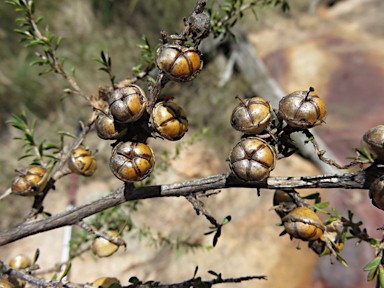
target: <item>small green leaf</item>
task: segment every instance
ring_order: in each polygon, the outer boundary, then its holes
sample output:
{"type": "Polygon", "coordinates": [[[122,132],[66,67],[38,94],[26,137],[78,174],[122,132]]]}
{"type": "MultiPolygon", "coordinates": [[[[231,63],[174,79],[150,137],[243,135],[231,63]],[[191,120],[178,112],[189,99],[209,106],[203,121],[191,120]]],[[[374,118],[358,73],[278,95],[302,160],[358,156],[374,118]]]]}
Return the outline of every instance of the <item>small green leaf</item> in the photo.
{"type": "Polygon", "coordinates": [[[71,267],[71,262],[69,262],[65,270],[60,278],[60,283],[64,277],[67,276],[70,271],[71,267]]]}
{"type": "Polygon", "coordinates": [[[377,256],[376,258],[366,265],[363,269],[363,271],[367,271],[372,269],[377,268],[380,263],[382,258],[381,256],[377,256]]]}
{"type": "Polygon", "coordinates": [[[219,276],[217,273],[211,270],[209,270],[208,273],[213,275],[217,277],[219,276]]]}
{"type": "Polygon", "coordinates": [[[303,196],[302,199],[317,199],[320,195],[319,191],[318,193],[317,191],[316,193],[310,194],[306,196],[303,196]]]}
{"type": "Polygon", "coordinates": [[[51,281],[58,279],[57,278],[57,274],[55,273],[51,279],[51,281]]]}
{"type": "Polygon", "coordinates": [[[331,213],[324,210],[322,209],[325,208],[328,206],[329,206],[330,202],[324,202],[322,203],[318,203],[311,205],[308,206],[308,208],[312,208],[315,209],[320,212],[325,214],[330,215],[331,213]]]}
{"type": "Polygon", "coordinates": [[[378,269],[374,269],[370,270],[367,276],[367,281],[369,282],[373,280],[376,276],[378,269]]]}
{"type": "Polygon", "coordinates": [[[63,135],[71,137],[76,139],[77,137],[77,136],[71,133],[64,131],[59,131],[57,132],[59,135],[63,135]]]}
{"type": "Polygon", "coordinates": [[[38,74],[40,76],[48,73],[54,70],[52,69],[54,68],[49,68],[45,70],[44,70],[38,74]]]}
{"type": "Polygon", "coordinates": [[[215,247],[218,241],[218,239],[221,235],[221,228],[218,228],[218,229],[214,236],[213,241],[213,247],[215,247]]]}
{"type": "Polygon", "coordinates": [[[60,149],[57,145],[53,144],[47,144],[43,149],[45,150],[56,149],[60,150],[60,149]]]}
{"type": "Polygon", "coordinates": [[[40,253],[39,249],[36,249],[34,257],[32,263],[32,265],[35,264],[39,257],[40,253]]]}
{"type": "Polygon", "coordinates": [[[332,209],[334,213],[337,218],[341,218],[341,215],[337,212],[336,208],[332,207],[332,209]]]}
{"type": "Polygon", "coordinates": [[[104,64],[107,63],[105,55],[103,51],[101,51],[101,59],[102,59],[104,64]]]}
{"type": "Polygon", "coordinates": [[[104,71],[109,74],[109,70],[107,68],[101,67],[97,70],[99,70],[104,71]]]}
{"type": "Polygon", "coordinates": [[[30,143],[32,146],[34,143],[34,139],[32,135],[28,133],[25,133],[25,135],[27,139],[30,143]]]}
{"type": "Polygon", "coordinates": [[[12,121],[8,121],[6,122],[10,124],[14,127],[18,129],[24,131],[22,132],[26,132],[26,128],[25,125],[22,124],[18,122],[12,121]]]}
{"type": "Polygon", "coordinates": [[[38,24],[45,18],[42,16],[41,16],[39,17],[35,20],[35,23],[38,24]]]}
{"type": "Polygon", "coordinates": [[[198,270],[198,266],[196,266],[194,272],[192,279],[195,279],[195,277],[197,273],[198,270]]]}
{"type": "Polygon", "coordinates": [[[32,154],[27,154],[25,155],[24,155],[18,158],[18,161],[22,159],[30,157],[34,157],[36,155],[32,154]]]}
{"type": "Polygon", "coordinates": [[[96,58],[93,58],[93,60],[98,62],[102,64],[102,65],[106,64],[101,60],[96,58]]]}
{"type": "Polygon", "coordinates": [[[231,220],[231,216],[229,215],[225,217],[222,223],[222,225],[224,225],[228,224],[231,220]]]}
{"type": "Polygon", "coordinates": [[[346,268],[350,268],[349,267],[346,261],[338,254],[337,253],[337,257],[336,257],[339,262],[343,264],[346,268]]]}
{"type": "Polygon", "coordinates": [[[135,284],[139,284],[140,282],[140,281],[136,276],[132,276],[134,277],[131,277],[128,281],[131,283],[135,284]]]}

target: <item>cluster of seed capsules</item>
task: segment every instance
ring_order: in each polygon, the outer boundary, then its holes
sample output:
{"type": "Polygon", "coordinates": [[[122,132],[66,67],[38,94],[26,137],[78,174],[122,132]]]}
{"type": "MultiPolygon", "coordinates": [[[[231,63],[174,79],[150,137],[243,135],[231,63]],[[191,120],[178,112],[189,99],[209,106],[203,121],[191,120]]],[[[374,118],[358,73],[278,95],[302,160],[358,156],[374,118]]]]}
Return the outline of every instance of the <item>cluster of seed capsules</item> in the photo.
{"type": "MultiPolygon", "coordinates": [[[[117,144],[113,148],[110,160],[110,167],[114,175],[122,181],[131,182],[141,181],[147,177],[153,169],[155,162],[154,154],[151,148],[145,143],[148,136],[156,134],[165,139],[172,141],[180,140],[188,130],[188,122],[186,112],[176,103],[167,100],[156,103],[150,110],[150,116],[147,112],[148,101],[144,91],[138,85],[133,84],[114,90],[108,100],[108,107],[98,113],[95,123],[97,135],[104,140],[117,140],[117,144]]],[[[203,63],[200,57],[200,52],[195,48],[174,44],[164,43],[156,52],[156,65],[165,78],[171,81],[186,82],[193,80],[198,76],[202,68],[203,63]]],[[[12,183],[12,193],[23,196],[35,196],[41,193],[47,185],[48,173],[46,168],[39,166],[30,166],[18,172],[12,183]]],[[[88,149],[79,148],[72,151],[68,164],[71,172],[85,176],[90,176],[95,172],[97,165],[95,157],[88,149]]]]}
{"type": "Polygon", "coordinates": [[[245,134],[241,140],[231,151],[229,156],[230,168],[237,177],[245,181],[261,181],[267,178],[275,166],[278,151],[269,143],[259,135],[265,133],[266,129],[272,130],[274,124],[272,120],[276,118],[283,120],[294,130],[304,130],[319,125],[324,122],[327,114],[326,107],[322,99],[315,93],[312,87],[307,91],[296,91],[282,98],[279,104],[279,109],[275,115],[271,105],[267,101],[260,97],[249,98],[244,101],[240,100],[239,105],[233,110],[231,118],[231,124],[233,128],[245,134]]]}
{"type": "Polygon", "coordinates": [[[293,189],[289,190],[281,190],[279,189],[275,191],[273,199],[273,208],[280,217],[285,230],[281,235],[288,233],[293,238],[299,239],[303,241],[308,241],[308,245],[313,251],[319,255],[328,255],[337,249],[338,253],[344,248],[344,244],[341,231],[340,231],[331,223],[327,225],[323,224],[317,214],[312,209],[298,204],[294,196],[297,195],[300,197],[299,193],[293,189]]]}
{"type": "MultiPolygon", "coordinates": [[[[96,128],[98,136],[103,139],[114,140],[118,140],[118,144],[114,146],[110,160],[110,167],[114,175],[119,179],[123,181],[130,182],[142,181],[152,172],[155,162],[155,157],[153,151],[145,142],[147,133],[151,135],[155,134],[169,141],[176,141],[182,138],[188,130],[188,122],[186,112],[177,104],[169,100],[161,101],[157,102],[153,107],[149,107],[150,115],[148,115],[147,110],[148,100],[143,90],[134,83],[123,88],[117,89],[110,96],[108,102],[108,109],[100,112],[96,121],[96,128]],[[135,141],[133,140],[126,141],[127,138],[135,138],[139,132],[138,130],[143,129],[144,140],[135,141]],[[135,131],[133,137],[127,136],[132,127],[135,131]]],[[[185,82],[193,80],[200,72],[202,65],[199,52],[194,48],[173,44],[164,44],[157,50],[156,57],[156,64],[160,71],[170,80],[180,82],[185,82]]]]}

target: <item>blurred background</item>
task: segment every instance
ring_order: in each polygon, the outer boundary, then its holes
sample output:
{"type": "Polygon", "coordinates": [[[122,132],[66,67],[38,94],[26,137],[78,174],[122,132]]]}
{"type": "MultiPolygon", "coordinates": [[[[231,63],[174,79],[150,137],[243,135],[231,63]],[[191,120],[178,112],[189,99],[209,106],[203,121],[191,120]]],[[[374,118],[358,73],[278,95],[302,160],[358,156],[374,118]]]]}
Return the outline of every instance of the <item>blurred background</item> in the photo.
{"type": "MultiPolygon", "coordinates": [[[[273,102],[273,95],[259,93],[255,87],[265,87],[267,78],[286,94],[312,86],[328,106],[327,123],[313,129],[343,164],[348,163],[346,157],[355,155],[353,148],[360,146],[361,137],[369,128],[384,123],[384,98],[381,94],[384,88],[384,2],[380,0],[353,0],[331,1],[290,0],[291,11],[283,13],[279,7],[257,9],[257,19],[249,10],[233,32],[239,37],[239,45],[228,39],[220,43],[211,38],[204,40],[201,46],[205,68],[194,81],[187,83],[168,83],[161,96],[173,96],[188,114],[189,132],[177,144],[154,138],[149,141],[159,164],[172,158],[166,171],[157,168],[151,177],[155,184],[170,184],[229,171],[226,159],[230,150],[241,137],[241,133],[232,129],[229,122],[231,112],[238,103],[234,96],[244,98],[257,94],[273,102]],[[234,52],[250,63],[259,60],[263,67],[255,77],[230,57],[234,52]],[[252,48],[252,54],[243,54],[240,43],[252,48]],[[177,148],[181,153],[174,158],[177,148]]],[[[101,276],[118,277],[126,286],[130,277],[135,276],[142,280],[155,280],[164,283],[175,283],[192,278],[195,267],[199,266],[198,275],[211,280],[208,269],[222,274],[223,278],[251,275],[268,275],[266,280],[220,285],[226,287],[373,287],[362,268],[374,258],[374,250],[364,243],[355,248],[356,241],[349,241],[341,254],[351,268],[346,268],[330,256],[320,258],[302,242],[300,250],[295,249],[298,243],[287,236],[280,237],[279,217],[271,210],[273,191],[263,190],[259,198],[254,189],[229,189],[204,200],[210,213],[219,221],[228,215],[232,215],[232,222],[226,225],[216,247],[211,249],[212,235],[204,236],[210,225],[203,216],[197,216],[190,203],[184,199],[152,199],[143,201],[131,216],[137,227],[150,227],[154,236],[169,235],[170,239],[187,239],[203,247],[194,250],[176,249],[166,245],[154,245],[149,239],[130,232],[123,235],[129,246],[125,252],[122,248],[110,258],[97,259],[89,252],[73,260],[69,280],[80,283],[91,282],[101,276]]],[[[141,1],[93,0],[72,1],[68,0],[58,1],[38,0],[36,4],[36,15],[46,17],[39,27],[49,26],[51,33],[63,37],[57,56],[66,59],[64,68],[69,74],[72,66],[76,68],[75,78],[83,91],[90,95],[96,93],[99,86],[109,85],[108,75],[98,70],[100,64],[91,59],[99,58],[101,50],[107,51],[112,60],[112,69],[118,81],[132,74],[131,68],[141,63],[137,44],[143,44],[141,37],[145,34],[154,48],[158,42],[160,29],[176,34],[183,26],[182,17],[187,17],[194,5],[194,0],[141,1]]],[[[87,120],[93,111],[81,97],[69,96],[60,101],[64,88],[70,88],[61,76],[51,73],[38,77],[43,68],[28,65],[35,59],[35,47],[23,48],[19,35],[12,31],[19,25],[13,20],[21,16],[9,5],[2,3],[0,7],[0,138],[2,150],[0,157],[0,191],[6,191],[14,176],[14,169],[20,169],[28,164],[28,160],[16,161],[22,153],[22,143],[11,138],[21,135],[5,121],[24,110],[30,120],[37,119],[36,139],[58,144],[58,131],[76,132],[79,116],[87,120]]],[[[87,203],[111,192],[122,185],[109,171],[110,141],[101,141],[93,130],[84,143],[97,152],[98,169],[92,178],[78,178],[76,205],[87,203]]],[[[0,247],[0,258],[6,262],[19,253],[32,257],[36,249],[40,249],[39,265],[45,271],[61,261],[63,228],[37,235],[0,247]]],[[[321,195],[345,217],[349,208],[356,213],[356,219],[364,222],[370,236],[380,238],[382,234],[375,229],[383,224],[383,212],[371,205],[367,191],[323,190],[321,195]]],[[[20,223],[27,215],[34,200],[12,195],[0,201],[1,230],[20,223]]],[[[272,176],[309,176],[323,173],[311,161],[298,154],[278,162],[272,176]]],[[[44,203],[45,210],[54,214],[64,211],[68,203],[69,176],[57,182],[55,191],[49,193],[44,203]]],[[[138,83],[145,88],[146,81],[138,83]]],[[[302,190],[303,194],[315,192],[302,190]]],[[[53,274],[45,274],[48,280],[53,274]]]]}

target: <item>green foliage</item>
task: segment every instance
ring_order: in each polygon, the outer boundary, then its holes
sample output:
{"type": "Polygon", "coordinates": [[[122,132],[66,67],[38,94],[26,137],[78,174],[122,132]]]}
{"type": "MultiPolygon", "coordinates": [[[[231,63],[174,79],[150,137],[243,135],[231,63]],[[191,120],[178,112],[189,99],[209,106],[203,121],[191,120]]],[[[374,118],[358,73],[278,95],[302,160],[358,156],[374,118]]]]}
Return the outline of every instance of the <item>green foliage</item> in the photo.
{"type": "Polygon", "coordinates": [[[38,74],[41,75],[54,71],[58,73],[63,73],[62,68],[65,62],[57,63],[56,51],[61,43],[62,37],[56,39],[55,35],[51,34],[47,25],[45,29],[45,35],[43,36],[37,28],[37,26],[45,17],[39,17],[35,19],[35,6],[33,0],[25,1],[27,0],[15,0],[11,1],[4,2],[17,7],[16,11],[24,13],[24,17],[15,19],[20,23],[20,29],[14,29],[15,32],[24,36],[20,40],[20,42],[28,42],[24,47],[30,47],[38,45],[42,46],[44,51],[42,54],[35,52],[39,59],[31,63],[31,66],[38,65],[45,65],[50,66],[38,74]]]}
{"type": "Polygon", "coordinates": [[[111,59],[108,54],[107,52],[105,55],[104,51],[101,51],[101,58],[99,59],[96,58],[92,59],[103,65],[103,67],[100,67],[99,70],[106,72],[109,76],[112,86],[113,88],[114,86],[115,75],[112,74],[112,63],[111,59]]]}
{"type": "Polygon", "coordinates": [[[370,164],[374,162],[374,158],[375,158],[368,150],[363,140],[361,140],[361,148],[356,148],[355,146],[354,150],[356,151],[357,155],[358,156],[350,156],[346,158],[348,159],[356,159],[362,161],[363,163],[370,164]]]}
{"type": "Polygon", "coordinates": [[[284,12],[289,10],[289,5],[287,1],[283,0],[253,0],[248,3],[244,3],[244,0],[225,0],[223,4],[218,5],[220,10],[214,9],[214,5],[219,1],[213,0],[209,9],[208,8],[208,12],[211,18],[211,25],[214,37],[221,37],[222,40],[228,35],[235,38],[237,41],[235,34],[233,34],[232,29],[234,27],[238,20],[244,20],[244,11],[250,9],[254,15],[256,20],[257,20],[256,12],[254,8],[257,6],[261,7],[268,6],[274,8],[277,6],[281,5],[281,7],[284,12]]]}
{"type": "MultiPolygon", "coordinates": [[[[18,161],[19,160],[30,157],[34,157],[30,165],[44,165],[44,157],[48,158],[53,161],[53,166],[60,159],[54,155],[60,152],[61,148],[54,144],[45,144],[46,141],[44,140],[39,143],[36,142],[34,135],[35,130],[36,120],[33,121],[30,127],[29,126],[27,118],[25,112],[23,112],[18,115],[13,114],[12,116],[15,120],[6,121],[14,127],[20,130],[24,133],[24,137],[16,137],[13,139],[24,141],[23,148],[25,148],[25,154],[19,157],[18,161]],[[55,149],[52,154],[47,154],[46,151],[55,149]]],[[[50,160],[47,165],[52,164],[50,160]]]]}
{"type": "Polygon", "coordinates": [[[231,218],[230,214],[223,219],[222,223],[217,226],[212,227],[208,227],[212,230],[205,233],[203,234],[205,235],[209,235],[213,233],[215,233],[213,239],[213,247],[215,247],[217,245],[218,239],[221,235],[222,227],[230,222],[232,218],[231,218]]]}

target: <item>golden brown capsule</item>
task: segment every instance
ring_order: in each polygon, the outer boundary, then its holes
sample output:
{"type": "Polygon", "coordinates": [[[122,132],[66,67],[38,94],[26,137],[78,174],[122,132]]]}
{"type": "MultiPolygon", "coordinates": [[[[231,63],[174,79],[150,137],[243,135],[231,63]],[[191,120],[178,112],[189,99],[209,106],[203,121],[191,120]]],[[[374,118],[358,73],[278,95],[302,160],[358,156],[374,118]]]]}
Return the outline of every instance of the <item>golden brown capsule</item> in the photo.
{"type": "Polygon", "coordinates": [[[233,110],[231,118],[231,124],[233,128],[244,133],[251,134],[258,134],[262,132],[267,126],[271,118],[271,113],[272,109],[269,103],[260,97],[254,97],[246,100],[244,102],[240,100],[242,102],[233,110]]]}
{"type": "Polygon", "coordinates": [[[89,150],[82,148],[77,148],[72,151],[70,158],[68,162],[68,165],[71,171],[74,173],[85,176],[92,176],[95,171],[97,167],[97,163],[95,158],[89,150]]]}
{"type": "Polygon", "coordinates": [[[191,47],[186,47],[178,45],[172,44],[164,44],[157,49],[156,56],[156,63],[157,67],[167,75],[171,80],[179,82],[183,82],[190,81],[197,77],[201,70],[203,64],[200,58],[199,52],[195,49],[191,47]]]}
{"type": "Polygon", "coordinates": [[[292,127],[300,130],[307,129],[317,126],[323,123],[327,115],[326,105],[322,99],[315,93],[313,88],[310,88],[309,91],[296,91],[282,98],[279,103],[279,109],[278,114],[286,121],[288,125],[292,127]]]}
{"type": "Polygon", "coordinates": [[[310,209],[306,207],[300,207],[295,209],[288,214],[282,218],[282,222],[285,228],[285,231],[291,235],[292,237],[300,239],[304,241],[316,240],[324,233],[325,227],[322,223],[318,216],[310,209]]]}
{"type": "Polygon", "coordinates": [[[109,288],[111,285],[115,283],[120,284],[120,282],[117,278],[111,277],[102,277],[97,279],[92,283],[93,288],[94,287],[109,288]]]}
{"type": "Polygon", "coordinates": [[[127,132],[128,130],[128,126],[124,124],[116,122],[113,117],[111,113],[109,111],[106,113],[102,111],[100,111],[97,116],[95,123],[97,134],[101,139],[110,140],[122,138],[127,132]]]}
{"type": "Polygon", "coordinates": [[[245,181],[260,181],[264,179],[269,176],[270,171],[274,169],[276,158],[274,150],[263,140],[259,138],[255,137],[249,137],[241,140],[231,151],[229,157],[230,163],[230,167],[234,174],[241,179],[245,181]]]}
{"type": "Polygon", "coordinates": [[[109,99],[109,108],[111,113],[116,121],[123,123],[135,122],[142,116],[146,108],[147,104],[147,99],[143,90],[137,85],[132,84],[123,88],[117,89],[113,92],[109,99]]]}
{"type": "Polygon", "coordinates": [[[135,142],[131,142],[121,142],[113,148],[110,160],[110,167],[114,175],[118,178],[123,181],[134,181],[132,182],[140,181],[144,179],[150,174],[153,169],[155,162],[154,154],[151,148],[147,145],[143,143],[135,142]]]}
{"type": "Polygon", "coordinates": [[[48,174],[45,168],[38,166],[32,166],[16,172],[19,174],[14,178],[11,187],[12,193],[22,196],[35,196],[42,192],[46,186],[48,178],[48,174]]]}
{"type": "Polygon", "coordinates": [[[380,177],[374,181],[371,185],[369,191],[369,196],[372,200],[372,204],[378,208],[382,210],[384,210],[384,177],[380,177]]]}
{"type": "Polygon", "coordinates": [[[171,101],[163,101],[156,104],[152,111],[152,122],[154,126],[161,136],[168,140],[173,141],[179,140],[183,137],[186,132],[188,128],[188,123],[187,116],[184,110],[180,106],[175,103],[171,101]]]}
{"type": "Polygon", "coordinates": [[[29,258],[23,255],[20,255],[15,257],[9,262],[9,266],[16,269],[24,269],[28,268],[31,264],[31,262],[29,258]]]}
{"type": "Polygon", "coordinates": [[[363,139],[369,151],[379,160],[380,160],[384,161],[384,125],[379,125],[370,129],[364,134],[363,139]]]}
{"type": "MultiPolygon", "coordinates": [[[[91,249],[93,253],[99,257],[108,257],[115,253],[118,249],[119,245],[113,243],[101,237],[96,237],[93,242],[91,246],[91,249]]],[[[119,237],[118,232],[113,230],[110,230],[106,231],[110,236],[119,237]]]]}

